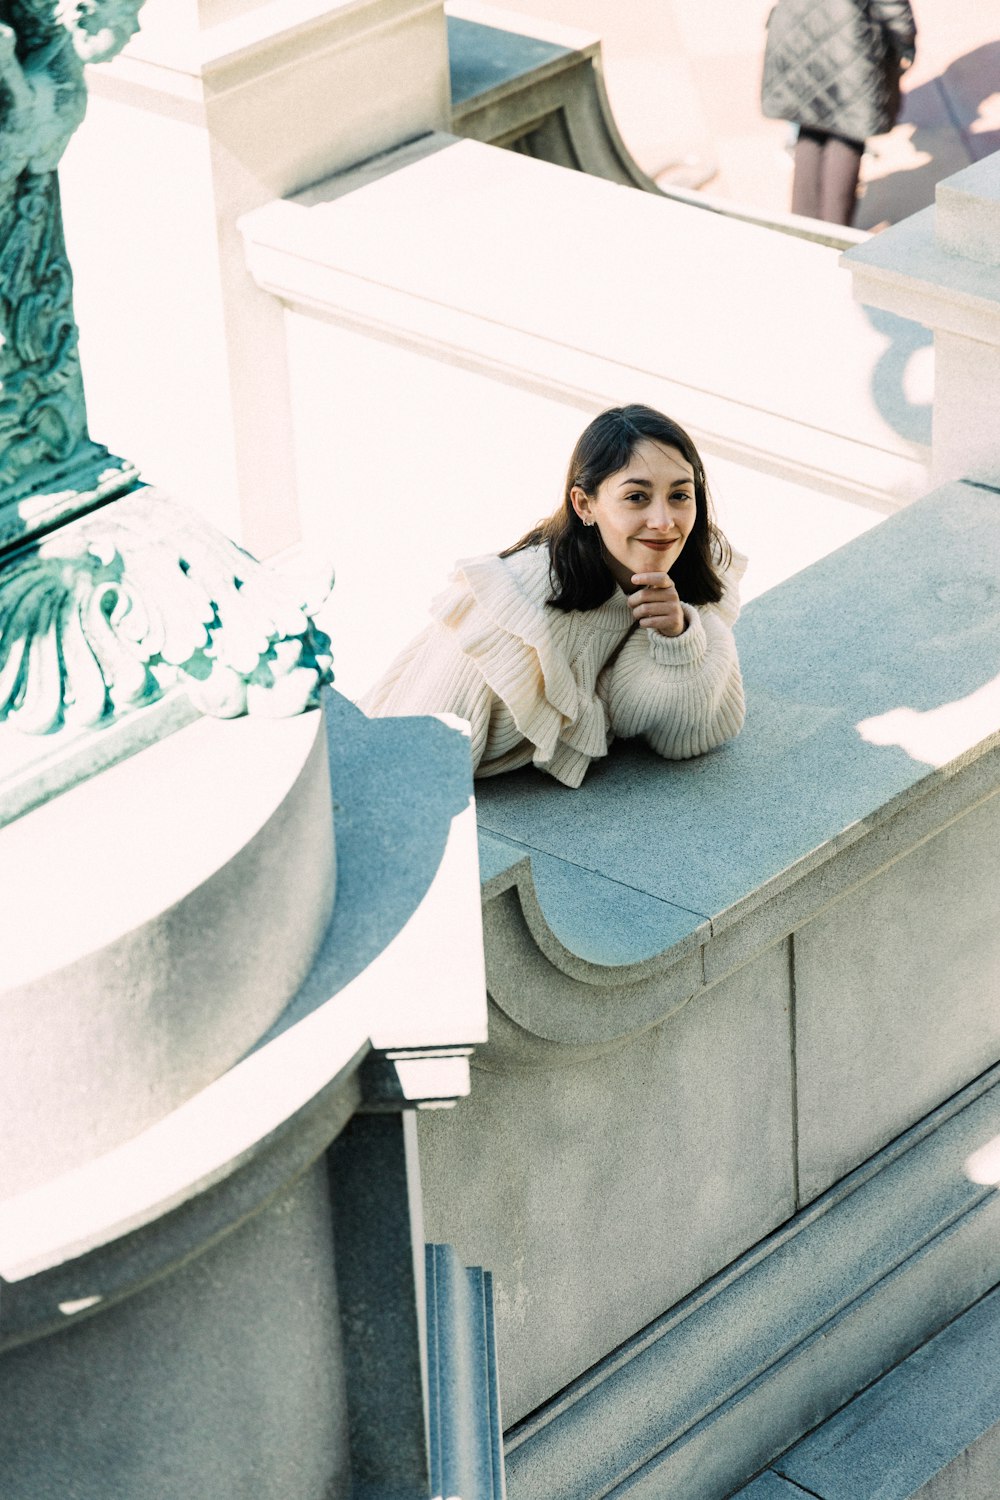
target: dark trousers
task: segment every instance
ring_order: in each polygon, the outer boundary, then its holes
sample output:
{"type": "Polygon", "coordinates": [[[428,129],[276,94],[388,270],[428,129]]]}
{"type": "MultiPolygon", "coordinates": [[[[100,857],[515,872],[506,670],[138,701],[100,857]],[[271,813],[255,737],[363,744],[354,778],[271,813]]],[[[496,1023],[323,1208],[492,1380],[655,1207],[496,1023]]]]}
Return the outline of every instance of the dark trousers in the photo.
{"type": "Polygon", "coordinates": [[[859,172],[864,143],[804,127],[800,131],[795,151],[791,212],[838,224],[849,225],[853,214],[859,172]]]}

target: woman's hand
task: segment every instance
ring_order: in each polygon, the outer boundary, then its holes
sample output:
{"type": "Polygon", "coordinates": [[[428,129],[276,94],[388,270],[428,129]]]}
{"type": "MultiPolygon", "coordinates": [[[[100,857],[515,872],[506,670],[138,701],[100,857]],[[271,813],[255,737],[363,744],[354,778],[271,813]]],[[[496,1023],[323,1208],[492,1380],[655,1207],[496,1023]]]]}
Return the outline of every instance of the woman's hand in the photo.
{"type": "Polygon", "coordinates": [[[641,586],[636,592],[627,596],[628,603],[638,624],[642,627],[668,637],[675,637],[684,632],[687,623],[677,591],[668,573],[637,573],[632,576],[632,582],[641,586]]]}

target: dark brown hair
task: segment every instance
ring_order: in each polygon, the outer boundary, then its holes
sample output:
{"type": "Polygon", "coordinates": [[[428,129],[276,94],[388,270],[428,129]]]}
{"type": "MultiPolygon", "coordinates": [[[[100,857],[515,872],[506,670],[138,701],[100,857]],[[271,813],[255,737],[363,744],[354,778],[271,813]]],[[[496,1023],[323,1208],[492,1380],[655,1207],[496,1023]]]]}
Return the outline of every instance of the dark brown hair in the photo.
{"type": "Polygon", "coordinates": [[[647,406],[634,404],[607,410],[591,421],[578,440],[569,463],[562,506],[499,555],[507,557],[531,546],[548,545],[553,594],[548,603],[561,610],[592,610],[608,600],[616,582],[607,566],[598,529],[585,526],[572,505],[571,490],[577,486],[592,498],[603,480],[627,466],[638,444],[647,439],[678,450],[693,468],[696,505],[696,519],[685,545],[669,572],[682,600],[694,605],[718,602],[724,593],[718,570],[729,566],[732,552],[726,539],[714,523],[703,465],[692,439],[677,423],[647,406]]]}

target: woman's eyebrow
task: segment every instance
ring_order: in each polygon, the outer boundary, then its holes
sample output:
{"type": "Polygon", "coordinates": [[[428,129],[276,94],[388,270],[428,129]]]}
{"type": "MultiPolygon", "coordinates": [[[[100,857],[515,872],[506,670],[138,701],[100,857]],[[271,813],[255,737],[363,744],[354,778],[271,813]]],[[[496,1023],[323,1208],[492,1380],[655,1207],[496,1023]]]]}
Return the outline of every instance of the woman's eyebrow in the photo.
{"type": "Polygon", "coordinates": [[[634,477],[636,478],[627,478],[620,482],[619,488],[630,487],[635,487],[652,488],[652,482],[644,478],[634,477]]]}

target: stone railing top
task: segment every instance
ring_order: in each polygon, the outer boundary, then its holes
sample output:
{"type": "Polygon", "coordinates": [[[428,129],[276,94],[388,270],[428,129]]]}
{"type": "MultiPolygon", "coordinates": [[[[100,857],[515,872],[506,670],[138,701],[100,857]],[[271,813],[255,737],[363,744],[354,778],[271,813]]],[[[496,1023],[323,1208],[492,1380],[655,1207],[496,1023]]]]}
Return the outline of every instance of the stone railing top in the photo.
{"type": "MultiPolygon", "coordinates": [[[[994,491],[962,483],[945,486],[749,604],[736,628],[748,699],[747,724],[736,742],[701,759],[669,764],[639,745],[618,746],[571,792],[534,770],[482,782],[477,788],[482,876],[486,901],[517,884],[525,918],[538,945],[558,967],[599,984],[612,968],[617,981],[662,969],[739,924],[870,833],[879,833],[882,864],[894,854],[884,824],[994,746],[1000,726],[1000,586],[987,560],[1000,550],[1000,505],[994,491]]],[[[752,947],[781,934],[759,921],[752,947]]],[[[817,908],[834,894],[821,880],[810,898],[817,908]]],[[[732,962],[748,952],[738,940],[728,950],[732,962]]]]}
{"type": "Polygon", "coordinates": [[[542,70],[573,55],[593,53],[600,45],[599,38],[588,33],[569,29],[478,3],[464,4],[459,0],[447,0],[446,11],[451,69],[451,94],[453,107],[475,96],[486,97],[500,94],[527,71],[542,70]]]}
{"type": "Polygon", "coordinates": [[[483,144],[438,134],[317,185],[295,198],[273,202],[241,218],[249,267],[258,284],[294,307],[402,341],[434,358],[452,360],[590,410],[615,403],[624,393],[680,415],[706,446],[853,496],[917,495],[925,489],[929,409],[911,401],[901,375],[928,340],[919,326],[892,318],[873,317],[855,304],[835,250],[483,144]],[[643,245],[625,275],[608,277],[624,243],[643,245]],[[740,329],[739,338],[709,336],[709,329],[740,329]],[[573,276],[566,277],[566,255],[573,244],[573,276]]]}
{"type": "Polygon", "coordinates": [[[954,253],[995,267],[1000,265],[1000,156],[996,153],[940,182],[936,189],[935,216],[935,235],[941,247],[954,253]]]}

